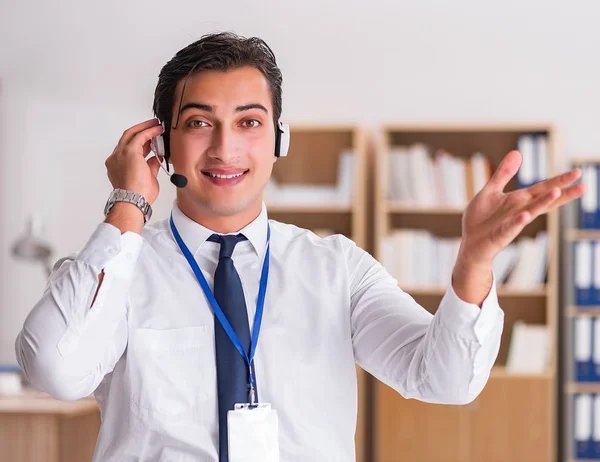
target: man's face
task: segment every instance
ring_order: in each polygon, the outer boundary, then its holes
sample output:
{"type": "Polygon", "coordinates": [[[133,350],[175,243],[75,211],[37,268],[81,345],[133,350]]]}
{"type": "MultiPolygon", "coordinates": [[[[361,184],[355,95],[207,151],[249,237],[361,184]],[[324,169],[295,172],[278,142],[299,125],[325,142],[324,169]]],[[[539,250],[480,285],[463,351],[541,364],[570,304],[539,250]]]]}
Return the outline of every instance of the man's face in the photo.
{"type": "Polygon", "coordinates": [[[257,68],[243,67],[225,72],[217,71],[202,71],[189,78],[185,89],[178,123],[177,116],[183,83],[183,79],[178,85],[176,91],[170,135],[171,160],[177,173],[185,175],[188,180],[187,186],[178,192],[204,210],[219,216],[231,216],[255,207],[259,212],[264,188],[271,174],[274,162],[275,128],[273,122],[271,94],[267,80],[257,68]]]}

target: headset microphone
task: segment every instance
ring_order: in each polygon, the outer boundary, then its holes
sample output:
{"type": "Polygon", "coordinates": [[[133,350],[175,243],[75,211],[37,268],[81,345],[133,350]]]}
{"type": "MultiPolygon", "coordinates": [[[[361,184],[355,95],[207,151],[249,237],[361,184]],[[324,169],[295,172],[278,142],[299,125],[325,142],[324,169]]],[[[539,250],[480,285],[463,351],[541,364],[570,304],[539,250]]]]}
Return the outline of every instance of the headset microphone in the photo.
{"type": "Polygon", "coordinates": [[[173,173],[170,178],[170,180],[176,187],[180,188],[184,188],[187,184],[187,178],[183,175],[175,173],[173,173]]]}
{"type": "Polygon", "coordinates": [[[160,166],[170,178],[171,183],[179,188],[183,188],[187,185],[188,179],[183,175],[175,173],[170,173],[164,166],[162,160],[164,157],[165,150],[163,137],[159,135],[151,140],[151,150],[154,152],[155,156],[159,162],[160,166]]]}

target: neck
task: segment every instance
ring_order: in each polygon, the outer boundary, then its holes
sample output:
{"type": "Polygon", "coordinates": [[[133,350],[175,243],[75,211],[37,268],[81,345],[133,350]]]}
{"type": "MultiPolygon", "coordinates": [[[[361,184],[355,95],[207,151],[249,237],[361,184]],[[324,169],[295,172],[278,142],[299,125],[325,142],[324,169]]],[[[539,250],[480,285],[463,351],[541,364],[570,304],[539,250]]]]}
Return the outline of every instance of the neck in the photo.
{"type": "Polygon", "coordinates": [[[262,202],[260,201],[237,214],[229,215],[220,215],[204,207],[200,207],[196,204],[189,201],[180,195],[177,196],[177,204],[180,210],[189,218],[210,230],[220,234],[234,233],[238,232],[253,221],[260,215],[262,208],[262,202]]]}

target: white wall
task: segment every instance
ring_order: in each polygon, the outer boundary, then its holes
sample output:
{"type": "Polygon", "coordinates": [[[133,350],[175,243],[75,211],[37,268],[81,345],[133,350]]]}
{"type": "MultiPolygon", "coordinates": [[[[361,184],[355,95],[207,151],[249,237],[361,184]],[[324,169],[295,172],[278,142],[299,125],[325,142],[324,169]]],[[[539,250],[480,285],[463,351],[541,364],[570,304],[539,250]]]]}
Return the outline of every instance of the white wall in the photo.
{"type": "MultiPolygon", "coordinates": [[[[185,1],[117,1],[89,2],[0,0],[0,153],[2,157],[0,211],[0,361],[14,361],[13,341],[24,319],[44,288],[43,269],[11,259],[9,246],[23,228],[27,217],[35,213],[45,219],[46,236],[56,248],[56,257],[80,249],[102,217],[103,205],[111,188],[103,164],[124,129],[151,116],[152,97],[159,69],[176,51],[208,32],[226,30],[263,37],[274,48],[284,75],[284,115],[290,122],[360,122],[372,128],[385,121],[553,121],[563,133],[564,163],[569,156],[600,155],[600,62],[598,58],[600,5],[597,0],[565,2],[532,1],[498,2],[492,6],[480,1],[338,1],[328,0],[227,2],[185,1]]],[[[155,215],[166,216],[175,192],[161,172],[163,188],[155,215]]]]}

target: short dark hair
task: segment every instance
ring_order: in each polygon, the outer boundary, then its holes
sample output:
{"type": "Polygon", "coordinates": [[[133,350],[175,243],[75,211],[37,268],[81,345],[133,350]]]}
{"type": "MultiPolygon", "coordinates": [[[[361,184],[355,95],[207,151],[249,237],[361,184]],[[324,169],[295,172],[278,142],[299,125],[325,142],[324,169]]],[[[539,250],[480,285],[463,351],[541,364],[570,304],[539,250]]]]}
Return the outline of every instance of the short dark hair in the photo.
{"type": "Polygon", "coordinates": [[[275,56],[272,50],[262,39],[255,37],[246,38],[231,32],[222,32],[204,35],[200,39],[177,52],[173,58],[164,65],[160,72],[154,96],[153,109],[155,116],[165,123],[165,131],[164,136],[168,154],[169,132],[172,120],[176,86],[184,78],[189,78],[192,74],[206,70],[226,71],[245,66],[254,67],[263,73],[269,84],[273,109],[273,121],[276,128],[282,111],[282,74],[277,65],[275,56]]]}

